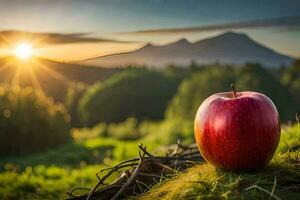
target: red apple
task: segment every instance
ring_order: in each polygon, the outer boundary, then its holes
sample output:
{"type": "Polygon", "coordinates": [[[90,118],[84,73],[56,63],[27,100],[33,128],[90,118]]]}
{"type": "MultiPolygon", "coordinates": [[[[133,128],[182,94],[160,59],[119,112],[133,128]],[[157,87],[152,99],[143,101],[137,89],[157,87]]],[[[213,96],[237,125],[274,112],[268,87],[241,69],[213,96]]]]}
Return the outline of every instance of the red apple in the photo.
{"type": "Polygon", "coordinates": [[[279,142],[281,129],[279,116],[276,108],[272,101],[265,95],[257,92],[234,92],[217,93],[211,96],[202,103],[197,112],[194,124],[194,133],[197,144],[200,151],[205,160],[217,167],[227,170],[238,171],[250,171],[262,168],[270,161],[276,149],[279,142]]]}

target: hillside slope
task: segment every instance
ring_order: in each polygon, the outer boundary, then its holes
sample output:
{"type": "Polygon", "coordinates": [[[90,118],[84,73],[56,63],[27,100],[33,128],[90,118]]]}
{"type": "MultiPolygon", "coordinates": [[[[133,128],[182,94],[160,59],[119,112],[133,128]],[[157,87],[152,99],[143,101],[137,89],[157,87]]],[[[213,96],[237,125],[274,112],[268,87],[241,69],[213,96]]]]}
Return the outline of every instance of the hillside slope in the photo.
{"type": "Polygon", "coordinates": [[[63,101],[69,83],[74,82],[82,82],[87,84],[91,84],[97,81],[103,80],[121,70],[116,68],[112,69],[99,68],[97,67],[82,66],[74,64],[70,64],[53,61],[39,58],[34,58],[27,61],[23,61],[18,59],[14,57],[8,57],[0,59],[0,83],[10,83],[19,85],[24,86],[29,86],[38,87],[44,90],[45,93],[49,96],[53,96],[57,100],[63,101]]]}
{"type": "Polygon", "coordinates": [[[249,173],[235,173],[216,169],[207,163],[196,165],[185,172],[172,179],[157,184],[147,193],[138,198],[142,200],[151,199],[163,199],[167,200],[184,199],[278,199],[293,200],[300,199],[300,170],[299,166],[300,162],[300,132],[299,127],[296,126],[284,132],[277,153],[274,157],[270,165],[261,171],[249,173]]]}

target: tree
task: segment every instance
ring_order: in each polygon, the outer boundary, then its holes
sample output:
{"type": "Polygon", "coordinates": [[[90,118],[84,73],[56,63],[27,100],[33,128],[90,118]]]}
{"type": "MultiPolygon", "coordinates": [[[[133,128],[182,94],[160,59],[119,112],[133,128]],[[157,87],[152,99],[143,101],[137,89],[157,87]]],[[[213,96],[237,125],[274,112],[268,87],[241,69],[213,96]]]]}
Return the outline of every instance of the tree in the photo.
{"type": "Polygon", "coordinates": [[[72,119],[71,123],[72,127],[79,127],[81,126],[79,118],[78,105],[80,100],[87,89],[88,87],[85,83],[81,82],[77,83],[72,82],[74,83],[69,84],[66,97],[65,102],[66,107],[72,118],[72,119]]]}
{"type": "Polygon", "coordinates": [[[0,155],[17,155],[36,152],[65,143],[70,139],[70,117],[66,112],[62,104],[55,104],[52,99],[45,97],[41,92],[33,90],[31,87],[23,88],[7,86],[0,86],[0,155]]]}
{"type": "Polygon", "coordinates": [[[300,63],[300,59],[296,60],[295,60],[292,66],[288,67],[286,67],[281,71],[282,75],[281,82],[285,85],[300,99],[300,63]]]}
{"type": "Polygon", "coordinates": [[[129,117],[134,117],[140,120],[149,118],[150,119],[159,119],[163,118],[164,113],[167,103],[171,98],[175,92],[180,81],[180,79],[175,76],[161,72],[142,68],[130,68],[110,78],[102,83],[98,83],[92,86],[86,91],[79,104],[80,116],[81,121],[87,126],[91,126],[101,122],[120,122],[129,117]]]}
{"type": "Polygon", "coordinates": [[[168,118],[173,118],[191,121],[193,121],[198,108],[203,101],[208,97],[213,94],[217,92],[221,92],[230,90],[230,84],[235,81],[235,72],[233,68],[229,67],[214,66],[210,66],[202,69],[191,77],[182,82],[175,97],[172,100],[167,109],[166,114],[168,118]]]}
{"type": "Polygon", "coordinates": [[[282,85],[279,80],[278,80],[273,76],[265,69],[258,64],[254,64],[248,63],[241,69],[238,76],[238,80],[236,86],[238,90],[246,90],[257,91],[265,94],[272,99],[276,106],[283,121],[293,120],[296,112],[300,108],[296,98],[289,90],[286,86],[282,85]]]}

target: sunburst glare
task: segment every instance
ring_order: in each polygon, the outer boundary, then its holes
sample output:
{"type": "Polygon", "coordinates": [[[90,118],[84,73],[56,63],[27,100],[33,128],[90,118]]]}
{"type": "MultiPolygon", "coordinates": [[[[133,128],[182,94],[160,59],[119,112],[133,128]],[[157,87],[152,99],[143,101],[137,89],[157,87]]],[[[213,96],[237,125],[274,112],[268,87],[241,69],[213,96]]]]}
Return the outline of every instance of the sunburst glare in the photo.
{"type": "Polygon", "coordinates": [[[14,55],[18,58],[23,59],[21,60],[26,60],[32,57],[33,53],[33,50],[31,45],[27,43],[23,43],[16,46],[16,48],[14,50],[14,55]]]}

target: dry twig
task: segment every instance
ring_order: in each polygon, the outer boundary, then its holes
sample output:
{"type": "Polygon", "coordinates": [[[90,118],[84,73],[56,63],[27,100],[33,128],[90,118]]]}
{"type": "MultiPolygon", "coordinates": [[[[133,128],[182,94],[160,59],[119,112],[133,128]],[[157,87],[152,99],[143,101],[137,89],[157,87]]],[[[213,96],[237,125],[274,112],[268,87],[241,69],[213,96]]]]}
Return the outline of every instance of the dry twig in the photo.
{"type": "Polygon", "coordinates": [[[73,192],[67,193],[69,196],[68,200],[96,200],[113,199],[115,200],[124,198],[131,196],[138,195],[145,192],[153,185],[161,181],[164,177],[175,175],[177,171],[185,170],[187,167],[203,160],[196,146],[195,145],[183,146],[179,141],[174,151],[173,149],[171,154],[166,156],[156,156],[148,152],[145,146],[139,145],[140,152],[140,157],[122,162],[113,167],[102,170],[99,172],[108,171],[102,178],[98,178],[99,180],[97,184],[87,193],[79,196],[74,195],[73,192]],[[111,184],[105,185],[105,180],[115,173],[119,173],[120,169],[125,170],[118,179],[111,184]]]}

